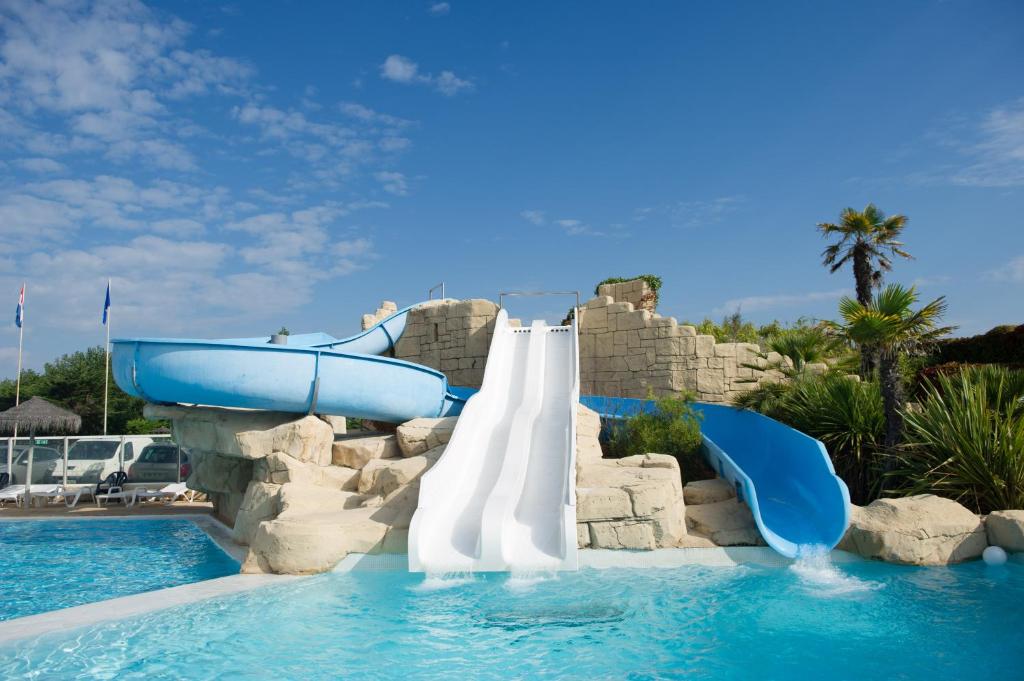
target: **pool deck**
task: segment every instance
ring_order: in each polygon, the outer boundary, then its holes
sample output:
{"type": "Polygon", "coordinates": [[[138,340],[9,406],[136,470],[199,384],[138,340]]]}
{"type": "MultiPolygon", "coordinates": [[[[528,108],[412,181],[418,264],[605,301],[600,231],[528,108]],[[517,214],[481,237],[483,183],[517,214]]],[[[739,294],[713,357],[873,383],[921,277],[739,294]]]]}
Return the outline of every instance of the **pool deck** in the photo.
{"type": "Polygon", "coordinates": [[[177,502],[172,505],[161,503],[137,504],[130,508],[118,503],[98,507],[92,500],[82,501],[75,508],[68,508],[63,503],[31,508],[16,507],[12,502],[0,509],[0,520],[8,520],[32,518],[36,519],[43,518],[53,519],[65,517],[113,517],[136,516],[140,517],[190,515],[212,515],[213,509],[211,502],[177,502]]]}

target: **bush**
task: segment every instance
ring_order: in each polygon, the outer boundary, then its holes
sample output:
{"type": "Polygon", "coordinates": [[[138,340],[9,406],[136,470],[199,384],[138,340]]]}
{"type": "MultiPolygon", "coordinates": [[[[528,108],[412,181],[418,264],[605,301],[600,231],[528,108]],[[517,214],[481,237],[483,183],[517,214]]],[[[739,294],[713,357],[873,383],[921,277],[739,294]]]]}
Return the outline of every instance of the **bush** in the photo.
{"type": "Polygon", "coordinates": [[[643,412],[628,416],[612,427],[608,443],[610,456],[615,458],[648,453],[662,453],[674,456],[679,463],[684,481],[714,478],[714,473],[704,460],[701,452],[702,442],[700,427],[701,414],[693,409],[691,395],[683,394],[676,397],[663,397],[656,400],[653,412],[643,412]]]}
{"type": "Polygon", "coordinates": [[[995,510],[1024,508],[1024,371],[1013,371],[998,366],[963,370],[952,376],[940,375],[925,388],[926,395],[919,408],[905,413],[906,443],[900,453],[902,470],[896,472],[903,477],[900,491],[907,494],[931,493],[954,499],[980,513],[987,513],[995,510]]]}
{"type": "Polygon", "coordinates": [[[169,421],[165,420],[152,420],[144,418],[134,418],[129,420],[125,423],[124,434],[150,434],[160,430],[164,430],[169,429],[170,425],[169,421]]]}
{"type": "Polygon", "coordinates": [[[822,441],[825,445],[838,475],[847,483],[853,503],[865,504],[876,498],[880,488],[881,462],[877,452],[881,449],[885,423],[880,390],[876,383],[861,382],[837,375],[805,376],[788,384],[764,384],[744,394],[737,402],[737,406],[758,411],[822,441]]]}
{"type": "Polygon", "coordinates": [[[937,354],[937,363],[959,362],[964,363],[1024,364],[1024,325],[1018,326],[998,326],[979,336],[951,339],[940,342],[937,354]]]}
{"type": "Polygon", "coordinates": [[[599,295],[600,286],[607,284],[613,284],[622,283],[639,279],[645,281],[651,290],[655,295],[657,300],[658,293],[663,283],[661,277],[651,274],[642,274],[631,277],[610,277],[601,281],[595,286],[594,295],[599,295]]]}

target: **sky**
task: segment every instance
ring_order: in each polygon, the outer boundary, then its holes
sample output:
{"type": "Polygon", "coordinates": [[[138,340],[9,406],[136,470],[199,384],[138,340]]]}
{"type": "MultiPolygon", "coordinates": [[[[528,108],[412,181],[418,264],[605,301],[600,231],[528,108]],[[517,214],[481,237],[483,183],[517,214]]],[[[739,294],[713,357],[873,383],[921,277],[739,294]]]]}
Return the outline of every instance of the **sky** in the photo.
{"type": "MultiPolygon", "coordinates": [[[[0,311],[6,293],[10,316],[0,327],[0,376],[15,375],[18,337],[14,316],[19,286],[26,281],[25,366],[38,368],[58,355],[103,343],[102,308],[107,279],[112,279],[112,336],[239,337],[288,329],[347,335],[384,299],[412,305],[442,280],[450,297],[494,299],[507,290],[580,290],[585,300],[604,277],[652,273],[664,278],[659,311],[691,322],[739,311],[755,322],[835,317],[838,298],[852,291],[852,272],[823,269],[817,224],[869,203],[910,218],[903,239],[915,260],[898,262],[888,281],[917,285],[923,298],[948,297],[947,321],[967,335],[1024,319],[1024,2],[967,0],[880,2],[306,2],[166,3],[0,1],[0,311]]],[[[572,299],[553,297],[510,301],[511,315],[559,320],[572,299]]]]}

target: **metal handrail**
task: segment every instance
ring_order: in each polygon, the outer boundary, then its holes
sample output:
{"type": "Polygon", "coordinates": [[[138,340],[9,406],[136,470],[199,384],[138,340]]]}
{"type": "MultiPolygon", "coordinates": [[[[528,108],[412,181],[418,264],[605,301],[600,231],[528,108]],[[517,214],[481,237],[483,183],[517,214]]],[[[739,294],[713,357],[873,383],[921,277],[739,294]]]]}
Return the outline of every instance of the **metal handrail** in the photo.
{"type": "Polygon", "coordinates": [[[526,297],[555,295],[574,295],[576,299],[576,309],[580,308],[580,294],[578,290],[575,291],[513,291],[499,292],[499,309],[503,309],[503,297],[507,296],[514,297],[512,296],[526,297]]]}
{"type": "Polygon", "coordinates": [[[433,300],[433,292],[440,288],[440,298],[445,300],[445,284],[443,281],[438,284],[432,287],[428,291],[428,300],[433,300]]]}

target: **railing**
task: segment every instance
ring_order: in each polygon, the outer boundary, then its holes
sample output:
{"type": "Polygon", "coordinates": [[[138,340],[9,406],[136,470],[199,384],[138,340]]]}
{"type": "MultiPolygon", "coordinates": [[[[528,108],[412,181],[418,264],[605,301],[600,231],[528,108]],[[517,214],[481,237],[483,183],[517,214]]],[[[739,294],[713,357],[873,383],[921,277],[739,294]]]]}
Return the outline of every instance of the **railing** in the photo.
{"type": "Polygon", "coordinates": [[[428,300],[433,300],[433,294],[436,290],[440,289],[440,299],[445,299],[445,284],[443,281],[438,284],[432,287],[428,291],[428,300]]]}
{"type": "Polygon", "coordinates": [[[32,441],[30,437],[0,438],[3,468],[9,475],[9,484],[61,484],[66,487],[93,486],[114,472],[124,471],[129,474],[128,485],[159,485],[182,482],[191,464],[187,450],[183,450],[169,435],[124,435],[37,437],[32,441]],[[174,447],[174,456],[169,461],[163,460],[170,457],[151,457],[159,460],[142,461],[143,454],[150,445],[170,445],[174,447]],[[89,442],[109,443],[113,446],[87,448],[89,442]],[[69,462],[84,463],[69,474],[69,462]],[[71,456],[80,447],[80,456],[71,456]]]}

